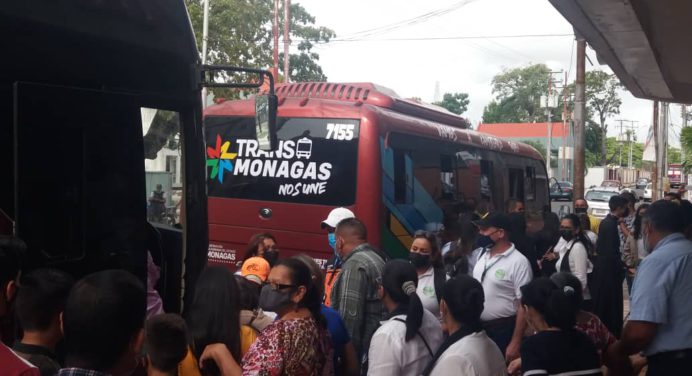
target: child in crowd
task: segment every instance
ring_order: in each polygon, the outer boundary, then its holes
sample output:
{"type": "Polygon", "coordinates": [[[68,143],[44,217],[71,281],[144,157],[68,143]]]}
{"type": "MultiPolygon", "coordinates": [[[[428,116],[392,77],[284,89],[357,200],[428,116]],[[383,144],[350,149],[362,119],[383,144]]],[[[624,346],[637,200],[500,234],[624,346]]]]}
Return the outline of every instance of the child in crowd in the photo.
{"type": "Polygon", "coordinates": [[[174,376],[178,374],[178,365],[185,358],[188,349],[187,332],[187,328],[185,322],[179,315],[173,314],[160,314],[148,319],[146,323],[145,334],[146,368],[148,376],[174,376]]]}
{"type": "Polygon", "coordinates": [[[37,269],[21,278],[21,287],[18,291],[16,303],[16,314],[19,324],[23,331],[22,339],[14,343],[13,350],[20,356],[39,368],[42,376],[53,376],[61,367],[55,354],[56,345],[63,339],[60,323],[60,315],[64,309],[67,298],[74,281],[71,276],[59,270],[53,269],[37,269]]]}

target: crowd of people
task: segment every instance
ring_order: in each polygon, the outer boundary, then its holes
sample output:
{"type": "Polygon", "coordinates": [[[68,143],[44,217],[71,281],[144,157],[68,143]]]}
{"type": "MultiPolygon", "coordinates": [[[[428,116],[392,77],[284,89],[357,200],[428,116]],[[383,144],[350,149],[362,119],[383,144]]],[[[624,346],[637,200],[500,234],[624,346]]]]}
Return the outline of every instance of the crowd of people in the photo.
{"type": "MultiPolygon", "coordinates": [[[[418,230],[411,238],[408,259],[389,259],[388,254],[368,243],[368,228],[349,209],[335,208],[321,224],[333,254],[325,273],[307,254],[280,258],[277,239],[269,233],[255,234],[235,274],[226,267],[208,266],[198,278],[192,302],[183,316],[164,312],[154,288],[124,270],[99,271],[75,282],[66,272],[48,268],[22,273],[23,242],[15,238],[0,238],[0,319],[15,319],[18,334],[9,346],[0,343],[0,375],[98,376],[135,374],[192,376],[203,375],[481,375],[633,375],[646,366],[648,375],[684,375],[692,373],[692,305],[688,304],[692,286],[692,204],[673,195],[655,203],[638,205],[630,194],[612,196],[609,215],[602,220],[591,216],[585,199],[575,200],[575,213],[559,218],[551,212],[526,212],[524,202],[508,201],[504,211],[478,210],[471,205],[462,212],[445,215],[444,229],[436,233],[418,230]],[[623,286],[625,282],[630,293],[629,317],[623,324],[623,286]]],[[[149,277],[158,273],[150,261],[149,277]]]]}

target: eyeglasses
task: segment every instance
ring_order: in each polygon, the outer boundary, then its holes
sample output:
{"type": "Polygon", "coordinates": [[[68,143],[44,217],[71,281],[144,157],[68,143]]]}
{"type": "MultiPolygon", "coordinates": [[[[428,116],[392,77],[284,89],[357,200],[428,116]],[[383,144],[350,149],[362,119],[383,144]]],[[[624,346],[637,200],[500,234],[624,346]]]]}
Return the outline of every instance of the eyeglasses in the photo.
{"type": "Polygon", "coordinates": [[[280,284],[266,281],[262,283],[262,286],[270,286],[271,289],[275,291],[284,290],[284,289],[296,287],[295,285],[291,284],[280,284]]]}

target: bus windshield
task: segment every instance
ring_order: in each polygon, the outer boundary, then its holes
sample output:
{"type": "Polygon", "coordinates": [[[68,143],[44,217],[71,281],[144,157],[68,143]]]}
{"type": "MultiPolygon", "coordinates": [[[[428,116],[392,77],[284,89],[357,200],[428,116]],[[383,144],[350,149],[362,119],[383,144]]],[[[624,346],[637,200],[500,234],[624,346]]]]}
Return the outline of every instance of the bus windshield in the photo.
{"type": "Polygon", "coordinates": [[[243,117],[208,116],[205,120],[207,147],[206,154],[207,160],[208,196],[214,197],[299,203],[335,206],[347,206],[355,203],[359,126],[359,120],[345,119],[279,118],[277,122],[278,150],[271,152],[260,151],[255,136],[254,118],[243,117]]]}

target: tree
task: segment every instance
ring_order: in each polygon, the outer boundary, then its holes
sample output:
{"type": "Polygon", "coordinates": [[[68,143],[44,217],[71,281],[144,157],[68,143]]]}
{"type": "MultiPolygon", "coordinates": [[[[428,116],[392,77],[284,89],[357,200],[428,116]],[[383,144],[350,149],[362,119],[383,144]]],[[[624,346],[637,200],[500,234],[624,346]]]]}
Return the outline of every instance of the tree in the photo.
{"type": "MultiPolygon", "coordinates": [[[[546,154],[546,145],[536,140],[530,140],[526,139],[528,140],[521,140],[520,142],[524,143],[530,146],[531,146],[539,152],[545,161],[547,161],[546,154]]],[[[557,158],[553,157],[551,160],[551,167],[558,167],[558,165],[557,158]]]]}
{"type": "Polygon", "coordinates": [[[606,120],[611,117],[620,113],[621,100],[617,91],[621,88],[621,84],[615,75],[610,75],[602,71],[591,71],[586,73],[585,78],[585,91],[588,113],[594,116],[599,128],[601,135],[601,163],[606,165],[607,157],[607,131],[608,127],[606,120]]]}
{"type": "Polygon", "coordinates": [[[432,104],[442,107],[455,114],[460,115],[466,111],[469,103],[468,94],[466,93],[445,93],[443,96],[443,100],[439,102],[435,102],[432,104]]]}
{"type": "MultiPolygon", "coordinates": [[[[242,0],[210,0],[207,63],[212,64],[226,64],[247,67],[265,68],[272,65],[272,30],[273,0],[265,0],[248,1],[242,0]]],[[[327,79],[318,63],[319,55],[312,50],[315,43],[328,41],[336,35],[331,29],[315,26],[315,19],[300,4],[294,3],[290,7],[290,39],[297,44],[298,54],[290,54],[291,71],[288,77],[293,81],[315,80],[322,81],[327,79]]],[[[188,10],[198,45],[202,45],[203,0],[186,0],[188,10]]],[[[280,25],[283,25],[283,10],[280,10],[280,25]]],[[[216,94],[220,90],[214,90],[216,94]]]]}
{"type": "MultiPolygon", "coordinates": [[[[540,106],[540,98],[547,95],[549,90],[549,82],[551,78],[550,69],[544,64],[535,64],[530,66],[508,69],[495,76],[492,81],[492,91],[496,98],[485,107],[483,117],[483,122],[488,123],[511,122],[542,122],[546,120],[545,112],[540,106]]],[[[559,119],[562,109],[562,97],[559,96],[558,107],[552,110],[552,119],[559,119]]],[[[553,94],[559,94],[558,90],[553,94]]]]}

